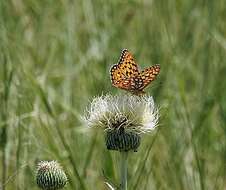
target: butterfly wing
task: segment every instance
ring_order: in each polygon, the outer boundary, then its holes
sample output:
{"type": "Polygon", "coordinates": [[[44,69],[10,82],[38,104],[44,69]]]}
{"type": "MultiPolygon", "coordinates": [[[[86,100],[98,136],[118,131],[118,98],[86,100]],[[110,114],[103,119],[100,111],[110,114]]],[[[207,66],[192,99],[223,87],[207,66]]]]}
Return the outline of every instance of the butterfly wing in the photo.
{"type": "Polygon", "coordinates": [[[157,75],[159,74],[160,70],[160,65],[155,65],[153,66],[152,66],[148,68],[147,68],[141,72],[140,72],[138,76],[139,80],[140,81],[141,81],[139,86],[138,89],[138,90],[142,90],[141,91],[154,80],[155,80],[157,75]]]}
{"type": "Polygon", "coordinates": [[[110,69],[112,85],[113,84],[116,87],[128,90],[130,89],[131,83],[133,77],[138,75],[139,74],[138,67],[131,53],[126,49],[124,49],[121,54],[118,64],[112,66],[111,71],[110,69]]]}
{"type": "Polygon", "coordinates": [[[131,89],[131,87],[133,83],[132,84],[133,79],[132,78],[130,79],[123,79],[115,82],[115,84],[113,84],[115,87],[130,91],[131,89]]]}

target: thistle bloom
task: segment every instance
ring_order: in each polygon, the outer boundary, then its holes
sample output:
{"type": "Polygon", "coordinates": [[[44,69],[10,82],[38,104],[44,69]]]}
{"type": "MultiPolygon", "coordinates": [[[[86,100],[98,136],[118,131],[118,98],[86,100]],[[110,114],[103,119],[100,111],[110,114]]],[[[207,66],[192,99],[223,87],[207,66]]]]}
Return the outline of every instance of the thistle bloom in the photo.
{"type": "Polygon", "coordinates": [[[86,117],[87,125],[93,128],[95,127],[104,129],[106,132],[106,142],[107,148],[111,150],[126,151],[132,150],[136,151],[140,144],[140,134],[149,132],[153,130],[157,126],[158,120],[158,110],[159,109],[155,108],[153,98],[150,96],[142,96],[140,97],[131,95],[115,96],[109,95],[98,97],[92,101],[90,108],[86,117]]]}
{"type": "Polygon", "coordinates": [[[55,161],[42,161],[38,163],[36,178],[37,184],[41,189],[46,190],[54,190],[61,189],[66,185],[67,181],[67,177],[60,165],[55,161]]]}

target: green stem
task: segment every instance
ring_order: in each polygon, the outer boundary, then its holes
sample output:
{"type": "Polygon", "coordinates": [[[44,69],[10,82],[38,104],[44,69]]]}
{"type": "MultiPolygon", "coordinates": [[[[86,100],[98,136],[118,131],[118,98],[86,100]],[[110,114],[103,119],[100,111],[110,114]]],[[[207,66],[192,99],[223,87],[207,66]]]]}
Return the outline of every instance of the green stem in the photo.
{"type": "Polygon", "coordinates": [[[121,159],[120,168],[120,179],[121,177],[120,182],[121,180],[120,186],[120,190],[127,190],[127,164],[128,152],[120,152],[121,159]]]}

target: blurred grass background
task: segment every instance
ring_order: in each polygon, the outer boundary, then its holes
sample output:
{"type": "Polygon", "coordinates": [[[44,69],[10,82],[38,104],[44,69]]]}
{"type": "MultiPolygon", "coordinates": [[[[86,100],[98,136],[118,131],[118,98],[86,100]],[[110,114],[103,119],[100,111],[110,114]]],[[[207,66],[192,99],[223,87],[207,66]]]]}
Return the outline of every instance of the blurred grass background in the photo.
{"type": "Polygon", "coordinates": [[[116,94],[126,93],[112,87],[109,78],[109,68],[118,61],[121,49],[128,48],[134,55],[140,67],[144,68],[154,64],[161,64],[161,72],[158,78],[146,91],[153,96],[160,109],[160,124],[158,132],[144,136],[140,149],[129,158],[129,189],[160,190],[206,190],[226,189],[226,21],[226,5],[224,0],[183,0],[136,0],[126,1],[116,0],[112,1],[98,0],[64,0],[59,1],[49,0],[44,1],[30,0],[9,0],[0,2],[0,162],[0,182],[5,185],[0,189],[15,190],[37,189],[35,182],[35,168],[38,160],[58,160],[64,167],[69,177],[70,182],[65,189],[107,189],[104,180],[116,184],[118,180],[118,153],[107,151],[104,145],[103,134],[85,131],[81,118],[93,97],[108,93],[116,94]]]}

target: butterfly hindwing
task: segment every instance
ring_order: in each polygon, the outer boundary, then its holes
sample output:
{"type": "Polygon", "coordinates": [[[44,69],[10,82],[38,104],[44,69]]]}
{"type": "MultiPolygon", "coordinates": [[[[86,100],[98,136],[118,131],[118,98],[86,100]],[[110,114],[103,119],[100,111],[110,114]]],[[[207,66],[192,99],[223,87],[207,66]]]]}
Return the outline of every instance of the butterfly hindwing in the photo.
{"type": "Polygon", "coordinates": [[[139,77],[142,79],[143,83],[143,85],[138,89],[142,90],[154,80],[155,80],[157,75],[159,74],[160,70],[160,65],[156,65],[152,66],[148,68],[147,68],[140,73],[139,72],[139,77]]]}
{"type": "Polygon", "coordinates": [[[115,87],[119,88],[130,91],[131,90],[131,86],[132,82],[133,79],[123,79],[121,80],[116,82],[116,85],[113,86],[117,86],[115,87]]]}

